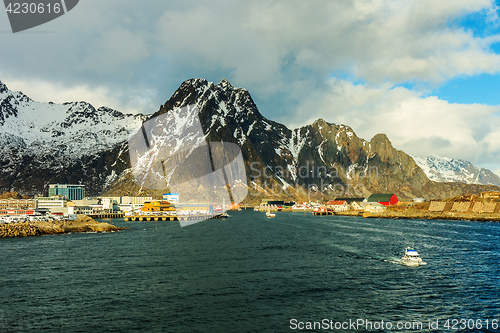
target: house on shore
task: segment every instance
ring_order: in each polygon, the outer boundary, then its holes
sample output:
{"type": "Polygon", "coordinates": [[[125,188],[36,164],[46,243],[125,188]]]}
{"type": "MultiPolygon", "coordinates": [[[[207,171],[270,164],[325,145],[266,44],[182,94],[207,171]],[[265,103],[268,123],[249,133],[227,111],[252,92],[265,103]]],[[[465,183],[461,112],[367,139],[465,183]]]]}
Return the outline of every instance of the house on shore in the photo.
{"type": "Polygon", "coordinates": [[[326,203],[326,207],[328,210],[332,210],[335,212],[340,212],[349,210],[349,205],[346,200],[332,200],[334,201],[329,201],[326,203]]]}
{"type": "Polygon", "coordinates": [[[386,206],[394,205],[398,203],[398,199],[396,195],[394,194],[373,194],[368,197],[367,202],[376,202],[386,206]]]}
{"type": "Polygon", "coordinates": [[[363,210],[366,212],[375,213],[384,211],[388,208],[386,206],[381,203],[375,202],[361,202],[363,203],[359,203],[365,208],[363,210]]]}

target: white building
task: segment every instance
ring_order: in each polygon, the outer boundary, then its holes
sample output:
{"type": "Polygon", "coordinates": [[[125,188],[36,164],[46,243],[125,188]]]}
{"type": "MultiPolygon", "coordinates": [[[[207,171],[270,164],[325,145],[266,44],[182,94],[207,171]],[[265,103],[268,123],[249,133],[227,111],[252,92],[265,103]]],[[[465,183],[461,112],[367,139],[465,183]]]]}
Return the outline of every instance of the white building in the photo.
{"type": "Polygon", "coordinates": [[[39,210],[46,209],[51,210],[55,208],[60,208],[67,207],[67,200],[65,197],[61,196],[54,196],[50,197],[35,197],[35,200],[37,200],[37,205],[39,210]]]}
{"type": "Polygon", "coordinates": [[[166,193],[168,194],[163,194],[163,200],[169,201],[171,203],[179,203],[180,197],[179,193],[166,193]]]}
{"type": "Polygon", "coordinates": [[[385,206],[377,202],[363,202],[359,204],[362,204],[364,207],[364,211],[367,212],[373,213],[385,211],[388,208],[385,206]]]}

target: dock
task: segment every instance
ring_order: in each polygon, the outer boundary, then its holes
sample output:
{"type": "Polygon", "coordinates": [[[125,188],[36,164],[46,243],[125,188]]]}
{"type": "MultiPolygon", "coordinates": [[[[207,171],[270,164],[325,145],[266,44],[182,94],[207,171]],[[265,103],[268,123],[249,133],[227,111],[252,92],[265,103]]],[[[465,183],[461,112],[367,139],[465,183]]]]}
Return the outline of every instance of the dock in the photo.
{"type": "Polygon", "coordinates": [[[124,221],[173,221],[171,222],[178,221],[191,221],[200,220],[215,219],[226,218],[221,214],[205,215],[199,214],[201,215],[183,215],[179,216],[175,215],[135,215],[123,216],[124,221]]]}
{"type": "Polygon", "coordinates": [[[94,219],[113,218],[122,218],[126,215],[123,213],[99,213],[95,214],[88,214],[86,215],[94,219]]]}
{"type": "Polygon", "coordinates": [[[322,216],[335,215],[335,212],[333,211],[313,211],[313,215],[316,216],[322,216]]]}

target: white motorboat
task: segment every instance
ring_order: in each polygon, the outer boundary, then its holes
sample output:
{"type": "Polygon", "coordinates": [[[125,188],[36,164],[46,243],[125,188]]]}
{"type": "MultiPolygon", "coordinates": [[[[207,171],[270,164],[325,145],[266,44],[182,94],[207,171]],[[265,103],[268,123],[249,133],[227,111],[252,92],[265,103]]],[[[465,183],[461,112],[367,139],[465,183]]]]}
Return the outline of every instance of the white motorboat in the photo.
{"type": "Polygon", "coordinates": [[[401,259],[401,263],[408,266],[416,266],[423,265],[425,264],[420,257],[417,251],[411,247],[407,247],[403,256],[401,259]]]}
{"type": "Polygon", "coordinates": [[[275,217],[275,214],[273,213],[269,210],[266,212],[266,217],[270,218],[271,217],[275,217]]]}

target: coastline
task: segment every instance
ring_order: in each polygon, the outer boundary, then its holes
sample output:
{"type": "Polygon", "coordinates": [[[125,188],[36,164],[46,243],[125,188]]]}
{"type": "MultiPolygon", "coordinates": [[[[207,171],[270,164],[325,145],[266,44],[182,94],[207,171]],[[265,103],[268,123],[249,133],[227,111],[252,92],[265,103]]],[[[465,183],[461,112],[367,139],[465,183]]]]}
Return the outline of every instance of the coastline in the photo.
{"type": "MultiPolygon", "coordinates": [[[[404,210],[388,210],[381,212],[376,212],[372,213],[368,212],[350,210],[338,212],[335,212],[334,215],[343,216],[356,216],[366,218],[376,218],[399,219],[418,219],[441,220],[461,220],[485,222],[500,222],[500,214],[496,213],[479,213],[467,212],[463,213],[453,212],[432,212],[416,209],[408,209],[404,210]]],[[[304,212],[303,210],[297,211],[288,209],[284,209],[279,212],[304,212]]],[[[305,212],[311,213],[314,210],[305,210],[305,212]]],[[[278,211],[275,209],[271,209],[271,211],[278,211]]],[[[265,212],[265,210],[260,210],[261,212],[265,212]]]]}
{"type": "MultiPolygon", "coordinates": [[[[463,220],[485,222],[500,222],[500,214],[490,213],[480,213],[466,212],[462,213],[456,212],[433,212],[418,210],[406,210],[402,211],[392,210],[388,210],[383,212],[369,213],[364,213],[361,215],[365,218],[376,218],[399,219],[419,219],[442,220],[463,220]]],[[[342,215],[341,213],[336,215],[342,215]]]]}
{"type": "Polygon", "coordinates": [[[85,215],[78,215],[77,220],[49,221],[27,221],[15,223],[0,224],[0,238],[37,236],[55,234],[64,234],[72,232],[112,232],[126,229],[127,228],[117,227],[108,223],[98,222],[91,218],[85,215]]]}

